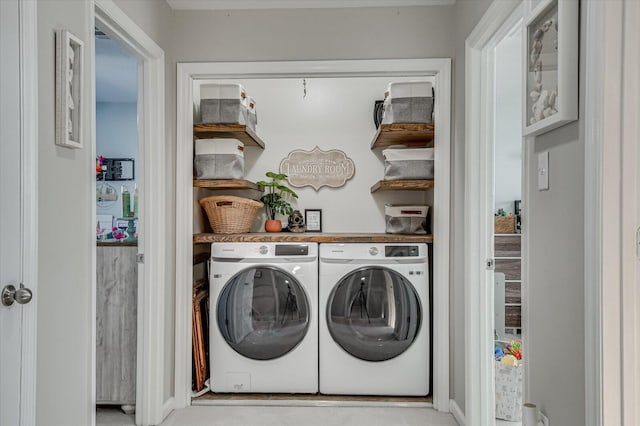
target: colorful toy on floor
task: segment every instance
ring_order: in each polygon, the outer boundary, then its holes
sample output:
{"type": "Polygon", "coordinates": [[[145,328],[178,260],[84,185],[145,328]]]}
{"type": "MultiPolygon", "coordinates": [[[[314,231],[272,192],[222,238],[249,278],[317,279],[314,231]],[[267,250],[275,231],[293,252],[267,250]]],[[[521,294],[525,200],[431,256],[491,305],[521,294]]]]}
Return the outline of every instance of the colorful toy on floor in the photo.
{"type": "Polygon", "coordinates": [[[504,349],[505,354],[509,354],[514,356],[517,360],[522,360],[522,350],[521,345],[522,345],[520,340],[512,340],[509,344],[505,345],[505,351],[504,349]]]}

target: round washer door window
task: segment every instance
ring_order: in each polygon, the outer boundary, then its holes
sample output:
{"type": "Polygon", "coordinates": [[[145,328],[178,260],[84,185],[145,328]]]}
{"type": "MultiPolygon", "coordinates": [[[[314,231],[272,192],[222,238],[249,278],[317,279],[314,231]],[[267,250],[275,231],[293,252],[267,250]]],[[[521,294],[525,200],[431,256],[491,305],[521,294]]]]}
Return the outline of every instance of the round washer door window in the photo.
{"type": "Polygon", "coordinates": [[[401,354],[408,349],[417,337],[421,323],[422,312],[417,294],[410,282],[397,272],[383,267],[366,267],[351,272],[338,282],[329,297],[327,307],[327,324],[334,341],[350,354],[360,359],[368,361],[383,361],[391,359],[401,354]]]}
{"type": "Polygon", "coordinates": [[[217,321],[220,332],[228,344],[237,352],[246,357],[257,360],[270,360],[283,356],[292,350],[303,340],[309,326],[309,303],[303,287],[293,276],[283,270],[272,267],[256,267],[244,270],[234,276],[227,282],[220,295],[217,306],[217,321]]]}

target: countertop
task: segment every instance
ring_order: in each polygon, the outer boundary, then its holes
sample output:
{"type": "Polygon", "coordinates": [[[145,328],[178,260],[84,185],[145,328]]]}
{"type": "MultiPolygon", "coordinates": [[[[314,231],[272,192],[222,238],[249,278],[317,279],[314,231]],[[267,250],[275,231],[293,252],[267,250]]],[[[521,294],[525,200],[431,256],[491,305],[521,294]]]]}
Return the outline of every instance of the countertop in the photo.
{"type": "Polygon", "coordinates": [[[97,242],[97,246],[100,247],[137,247],[138,243],[137,240],[131,241],[126,241],[106,240],[108,241],[102,240],[98,240],[97,242]]]}
{"type": "Polygon", "coordinates": [[[424,234],[420,235],[412,234],[361,233],[313,233],[309,232],[299,233],[288,232],[274,233],[264,233],[223,234],[205,233],[195,234],[193,237],[193,242],[199,244],[218,242],[307,242],[330,243],[433,243],[433,236],[430,234],[424,234]]]}

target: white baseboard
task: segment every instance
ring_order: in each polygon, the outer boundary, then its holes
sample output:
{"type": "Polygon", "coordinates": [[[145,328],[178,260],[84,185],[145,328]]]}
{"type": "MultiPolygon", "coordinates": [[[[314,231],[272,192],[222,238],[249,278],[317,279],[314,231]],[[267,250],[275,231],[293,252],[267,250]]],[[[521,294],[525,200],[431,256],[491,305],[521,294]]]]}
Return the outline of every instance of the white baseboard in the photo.
{"type": "Polygon", "coordinates": [[[465,426],[465,415],[457,404],[455,400],[451,399],[450,402],[450,410],[455,419],[460,426],[465,426]]]}

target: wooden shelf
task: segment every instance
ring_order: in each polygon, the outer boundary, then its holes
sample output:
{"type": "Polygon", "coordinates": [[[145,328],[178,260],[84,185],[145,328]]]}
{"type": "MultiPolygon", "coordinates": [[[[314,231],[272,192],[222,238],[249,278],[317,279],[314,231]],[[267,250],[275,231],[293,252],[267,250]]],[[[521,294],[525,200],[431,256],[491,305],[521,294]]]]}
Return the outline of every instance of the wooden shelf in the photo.
{"type": "Polygon", "coordinates": [[[412,148],[427,147],[433,147],[434,143],[434,123],[394,123],[392,124],[381,124],[371,144],[371,149],[391,146],[394,145],[405,145],[412,148]]]}
{"type": "Polygon", "coordinates": [[[209,244],[215,242],[306,242],[329,243],[433,243],[433,235],[399,234],[371,233],[293,233],[289,232],[275,233],[264,233],[223,234],[205,233],[195,234],[192,241],[196,244],[209,244]]]}
{"type": "Polygon", "coordinates": [[[244,143],[247,146],[257,146],[263,149],[265,148],[264,142],[258,137],[256,133],[245,125],[237,124],[195,124],[193,128],[194,136],[198,138],[232,138],[237,139],[244,143]]]}
{"type": "Polygon", "coordinates": [[[392,190],[406,190],[419,191],[432,189],[434,186],[434,180],[381,180],[375,184],[371,188],[371,194],[377,191],[392,190]]]}
{"type": "Polygon", "coordinates": [[[245,180],[203,180],[193,179],[193,187],[203,188],[215,190],[241,190],[246,189],[250,190],[263,191],[263,188],[255,183],[245,180]]]}

